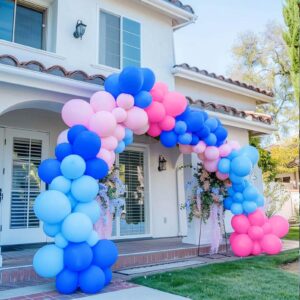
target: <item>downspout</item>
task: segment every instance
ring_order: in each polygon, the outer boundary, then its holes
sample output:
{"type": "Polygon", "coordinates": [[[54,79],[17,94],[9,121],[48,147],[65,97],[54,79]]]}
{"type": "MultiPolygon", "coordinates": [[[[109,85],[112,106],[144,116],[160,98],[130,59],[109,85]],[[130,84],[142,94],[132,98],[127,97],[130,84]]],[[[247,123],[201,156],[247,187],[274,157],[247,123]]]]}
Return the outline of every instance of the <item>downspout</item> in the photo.
{"type": "Polygon", "coordinates": [[[183,236],[182,233],[181,229],[183,228],[181,228],[180,211],[180,207],[179,190],[179,182],[178,178],[179,174],[178,173],[179,169],[180,168],[176,167],[176,189],[177,211],[177,217],[178,227],[178,231],[177,235],[178,237],[182,237],[183,236]]]}

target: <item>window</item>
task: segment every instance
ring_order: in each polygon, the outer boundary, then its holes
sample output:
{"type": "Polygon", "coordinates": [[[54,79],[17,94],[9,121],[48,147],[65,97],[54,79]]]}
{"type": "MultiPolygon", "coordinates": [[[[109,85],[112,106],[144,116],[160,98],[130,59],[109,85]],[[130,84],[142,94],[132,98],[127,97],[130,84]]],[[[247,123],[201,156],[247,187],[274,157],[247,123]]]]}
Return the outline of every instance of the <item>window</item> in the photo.
{"type": "Polygon", "coordinates": [[[285,183],[290,183],[291,179],[290,177],[283,177],[282,181],[285,183]]]}
{"type": "Polygon", "coordinates": [[[13,42],[40,49],[44,49],[44,29],[45,9],[35,6],[24,1],[16,0],[0,0],[0,39],[2,39],[13,42]]]}
{"type": "Polygon", "coordinates": [[[141,56],[141,32],[140,23],[134,21],[127,18],[121,17],[102,11],[100,11],[100,28],[99,62],[101,64],[120,69],[127,66],[140,66],[141,56]]]}

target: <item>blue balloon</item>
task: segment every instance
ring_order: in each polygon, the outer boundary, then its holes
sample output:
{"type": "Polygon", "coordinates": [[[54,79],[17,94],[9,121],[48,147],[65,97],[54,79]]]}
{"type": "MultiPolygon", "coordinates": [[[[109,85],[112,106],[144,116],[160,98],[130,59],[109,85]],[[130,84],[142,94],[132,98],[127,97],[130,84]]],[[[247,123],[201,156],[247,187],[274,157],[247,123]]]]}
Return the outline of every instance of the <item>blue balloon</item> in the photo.
{"type": "Polygon", "coordinates": [[[229,187],[227,191],[228,191],[229,196],[233,197],[232,196],[236,193],[235,192],[232,187],[229,187]]]}
{"type": "Polygon", "coordinates": [[[89,202],[95,199],[97,195],[99,190],[99,186],[97,180],[90,176],[85,175],[73,181],[71,187],[71,192],[77,201],[82,202],[89,202]]]}
{"type": "Polygon", "coordinates": [[[93,264],[97,265],[98,266],[102,269],[109,268],[117,261],[118,255],[118,250],[116,246],[112,241],[108,240],[100,240],[93,248],[93,264]]]}
{"type": "Polygon", "coordinates": [[[251,146],[246,146],[240,149],[240,154],[242,155],[246,155],[251,161],[254,166],[258,161],[259,159],[259,153],[257,149],[255,147],[251,146]]]}
{"type": "Polygon", "coordinates": [[[75,206],[74,211],[75,212],[79,212],[83,213],[88,216],[91,220],[93,224],[97,222],[99,220],[101,212],[100,207],[97,201],[95,200],[92,201],[87,203],[80,203],[80,202],[75,206]]]}
{"type": "Polygon", "coordinates": [[[173,131],[162,131],[161,135],[160,136],[160,140],[162,144],[163,145],[168,148],[170,148],[176,146],[177,142],[177,136],[175,132],[173,131]]]}
{"type": "Polygon", "coordinates": [[[116,98],[121,94],[121,92],[119,84],[119,74],[113,74],[109,76],[105,79],[104,86],[105,91],[109,92],[111,94],[116,98]]]}
{"type": "Polygon", "coordinates": [[[81,242],[83,243],[69,243],[69,244],[64,250],[64,263],[66,267],[70,270],[75,272],[82,271],[88,267],[91,263],[93,259],[93,252],[91,248],[86,242],[81,242]]]}
{"type": "Polygon", "coordinates": [[[112,278],[112,272],[110,268],[106,268],[108,269],[103,269],[103,270],[105,277],[105,285],[107,285],[111,282],[112,278]]]}
{"type": "Polygon", "coordinates": [[[62,224],[61,230],[64,237],[69,241],[75,243],[85,242],[89,237],[92,232],[93,228],[93,225],[89,217],[82,213],[75,212],[70,214],[70,215],[66,217],[62,224]]]}
{"type": "Polygon", "coordinates": [[[214,133],[216,136],[218,141],[223,141],[227,138],[228,134],[228,131],[222,126],[218,126],[216,130],[215,129],[214,133]]]}
{"type": "Polygon", "coordinates": [[[46,235],[50,236],[51,237],[55,237],[56,234],[60,232],[61,227],[61,223],[53,224],[49,224],[44,222],[43,225],[43,229],[46,235]]]}
{"type": "Polygon", "coordinates": [[[79,155],[85,159],[86,160],[92,159],[95,158],[99,151],[101,146],[101,141],[99,137],[96,133],[89,131],[84,131],[78,135],[75,140],[73,144],[73,153],[79,155]]]}
{"type": "Polygon", "coordinates": [[[128,93],[126,94],[136,95],[141,89],[142,88],[144,79],[143,78],[143,73],[141,69],[141,68],[136,67],[132,66],[128,66],[123,69],[119,76],[119,86],[122,93],[128,93]]]}
{"type": "Polygon", "coordinates": [[[185,121],[188,117],[191,111],[191,109],[189,105],[188,104],[184,112],[180,115],[176,117],[177,122],[178,121],[181,120],[185,121]]]}
{"type": "Polygon", "coordinates": [[[109,169],[109,168],[106,162],[102,159],[99,158],[96,158],[86,161],[86,166],[85,175],[91,176],[92,177],[96,179],[101,179],[108,175],[109,169]]]}
{"type": "Polygon", "coordinates": [[[257,208],[257,204],[253,201],[244,201],[242,205],[243,205],[243,210],[244,208],[245,213],[249,214],[254,212],[254,210],[255,212],[257,208]]]}
{"type": "Polygon", "coordinates": [[[243,183],[242,182],[244,178],[242,177],[240,177],[231,172],[229,174],[229,179],[230,179],[232,183],[237,184],[243,183]]]}
{"type": "Polygon", "coordinates": [[[209,118],[203,123],[211,130],[209,131],[214,132],[217,128],[219,124],[217,119],[215,118],[209,118]]]}
{"type": "Polygon", "coordinates": [[[78,202],[71,193],[68,193],[67,196],[69,200],[70,204],[72,208],[73,209],[78,203],[78,202]]]}
{"type": "Polygon", "coordinates": [[[67,156],[72,154],[72,148],[71,144],[67,143],[60,143],[62,144],[58,144],[55,149],[55,154],[58,160],[61,161],[67,156]]]}
{"type": "Polygon", "coordinates": [[[187,126],[185,122],[183,121],[177,121],[174,128],[175,133],[179,135],[184,134],[187,130],[187,126]]]}
{"type": "Polygon", "coordinates": [[[42,180],[46,183],[50,184],[54,178],[61,175],[60,164],[60,163],[58,160],[54,159],[46,159],[39,165],[38,170],[38,174],[41,179],[42,180]]]}
{"type": "Polygon", "coordinates": [[[153,71],[151,69],[147,68],[142,68],[143,77],[144,79],[142,87],[142,90],[149,91],[152,89],[155,83],[155,75],[153,71]]]}
{"type": "Polygon", "coordinates": [[[215,146],[217,142],[217,140],[216,136],[212,133],[210,133],[204,140],[204,141],[207,145],[208,146],[215,146]]]}
{"type": "Polygon", "coordinates": [[[264,205],[264,198],[260,193],[257,198],[256,197],[255,201],[258,207],[263,207],[264,205]]]}
{"type": "Polygon", "coordinates": [[[120,141],[118,144],[117,148],[115,149],[115,153],[119,153],[118,154],[123,152],[125,150],[126,146],[124,141],[120,141]]]}
{"type": "Polygon", "coordinates": [[[42,277],[49,278],[55,277],[58,274],[63,270],[64,266],[63,260],[64,254],[63,250],[55,245],[46,245],[39,249],[35,254],[33,260],[33,266],[36,273],[42,277]]]}
{"type": "Polygon", "coordinates": [[[232,203],[231,208],[232,209],[230,209],[233,214],[235,215],[239,215],[243,213],[243,207],[241,203],[232,203]]]}
{"type": "Polygon", "coordinates": [[[151,105],[152,101],[152,96],[149,92],[145,91],[140,91],[134,98],[134,102],[135,106],[139,107],[144,109],[151,105]]]}
{"type": "Polygon", "coordinates": [[[249,186],[248,187],[244,189],[243,194],[245,200],[248,201],[256,201],[256,200],[259,195],[258,191],[257,190],[254,186],[251,185],[249,186]]]}
{"type": "Polygon", "coordinates": [[[252,169],[252,165],[251,160],[244,156],[238,156],[234,158],[233,159],[231,162],[231,171],[236,175],[242,177],[249,175],[252,169]]]}
{"type": "Polygon", "coordinates": [[[67,269],[65,269],[59,273],[56,277],[56,288],[58,291],[59,292],[63,294],[70,294],[74,293],[77,289],[78,285],[78,276],[77,272],[73,272],[67,269]]]}
{"type": "Polygon", "coordinates": [[[92,247],[96,245],[99,240],[98,234],[97,232],[93,230],[88,239],[87,240],[88,245],[92,247]]]}
{"type": "Polygon", "coordinates": [[[192,140],[190,144],[193,145],[197,145],[200,139],[199,139],[197,135],[193,134],[192,135],[192,140]]]}
{"type": "Polygon", "coordinates": [[[71,188],[71,181],[63,176],[59,176],[55,178],[54,178],[49,186],[49,190],[56,190],[61,192],[65,194],[69,193],[69,192],[71,188]]]}
{"type": "Polygon", "coordinates": [[[187,125],[187,130],[191,132],[196,132],[201,130],[203,126],[204,122],[204,120],[203,113],[200,111],[191,111],[188,117],[185,121],[187,125]]]}
{"type": "Polygon", "coordinates": [[[189,133],[185,133],[183,134],[178,136],[178,142],[181,144],[185,145],[189,145],[192,141],[192,135],[189,133]]]}
{"type": "Polygon", "coordinates": [[[239,152],[237,150],[233,150],[229,155],[230,156],[227,156],[228,159],[233,160],[234,158],[239,156],[239,152]]]}
{"type": "Polygon", "coordinates": [[[67,247],[68,243],[68,242],[61,233],[58,233],[55,237],[54,242],[55,240],[55,245],[60,248],[64,248],[67,247]]]}
{"type": "Polygon", "coordinates": [[[233,197],[234,202],[238,202],[239,203],[243,202],[244,198],[242,193],[238,192],[236,192],[233,197]]]}
{"type": "Polygon", "coordinates": [[[87,131],[88,130],[85,126],[81,125],[75,125],[69,129],[68,132],[68,139],[69,143],[73,144],[73,143],[79,134],[83,132],[83,131],[87,131]]]}
{"type": "Polygon", "coordinates": [[[132,143],[133,141],[133,131],[127,128],[125,128],[125,136],[123,140],[125,144],[125,146],[126,146],[132,143]]]}
{"type": "Polygon", "coordinates": [[[103,271],[98,267],[92,264],[89,268],[83,271],[79,274],[79,286],[81,290],[85,293],[90,294],[96,293],[101,291],[105,285],[105,275],[103,271]]]}
{"type": "Polygon", "coordinates": [[[85,172],[86,168],[86,164],[84,160],[81,156],[73,154],[74,155],[70,155],[63,159],[61,163],[61,171],[64,176],[68,179],[76,179],[82,176],[85,172]]]}
{"type": "Polygon", "coordinates": [[[69,201],[66,195],[58,191],[52,190],[47,190],[49,191],[42,192],[36,199],[34,203],[34,211],[37,217],[43,221],[50,224],[54,224],[59,223],[67,216],[71,213],[71,206],[69,201]]]}
{"type": "Polygon", "coordinates": [[[224,199],[224,208],[228,210],[232,209],[231,208],[231,206],[233,202],[231,197],[228,197],[224,199]]]}
{"type": "Polygon", "coordinates": [[[223,158],[219,161],[218,166],[218,171],[221,173],[226,174],[230,172],[230,164],[231,164],[230,160],[226,158],[223,158]]]}

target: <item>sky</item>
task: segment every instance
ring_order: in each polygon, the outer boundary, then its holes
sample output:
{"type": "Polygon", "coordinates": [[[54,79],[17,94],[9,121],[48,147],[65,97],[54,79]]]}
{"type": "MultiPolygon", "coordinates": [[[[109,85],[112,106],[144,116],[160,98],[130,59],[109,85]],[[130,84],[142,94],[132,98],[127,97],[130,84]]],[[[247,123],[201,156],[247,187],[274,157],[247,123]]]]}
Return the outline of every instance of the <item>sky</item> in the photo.
{"type": "Polygon", "coordinates": [[[271,21],[276,21],[283,24],[282,10],[283,0],[182,0],[182,3],[191,5],[198,17],[197,22],[180,29],[175,32],[175,49],[176,61],[178,64],[183,63],[188,63],[192,66],[196,66],[202,69],[219,74],[226,75],[229,67],[233,59],[231,55],[231,48],[240,33],[250,30],[257,33],[264,31],[265,25],[271,21]]]}

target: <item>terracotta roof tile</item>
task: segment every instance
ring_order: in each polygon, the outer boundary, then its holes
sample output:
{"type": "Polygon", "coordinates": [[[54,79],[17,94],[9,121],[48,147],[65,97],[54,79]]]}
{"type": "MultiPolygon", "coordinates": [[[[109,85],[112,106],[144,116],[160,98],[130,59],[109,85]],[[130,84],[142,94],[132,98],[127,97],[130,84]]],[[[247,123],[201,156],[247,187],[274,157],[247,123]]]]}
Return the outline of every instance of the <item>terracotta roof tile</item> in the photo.
{"type": "Polygon", "coordinates": [[[184,5],[181,1],[177,0],[163,0],[170,3],[184,10],[193,14],[194,14],[194,12],[193,8],[189,5],[184,5]]]}

